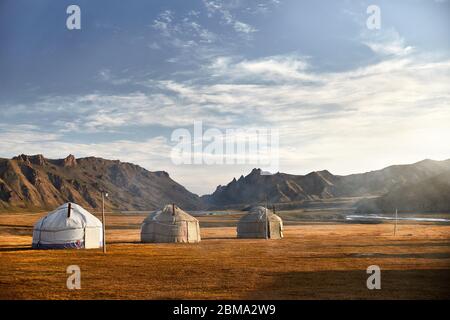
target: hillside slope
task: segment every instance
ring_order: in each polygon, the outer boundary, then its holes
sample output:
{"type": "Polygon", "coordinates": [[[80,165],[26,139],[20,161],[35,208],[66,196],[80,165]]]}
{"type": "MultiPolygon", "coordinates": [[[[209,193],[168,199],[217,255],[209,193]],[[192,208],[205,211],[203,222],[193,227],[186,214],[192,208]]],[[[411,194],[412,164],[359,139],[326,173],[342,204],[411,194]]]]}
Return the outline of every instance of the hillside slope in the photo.
{"type": "Polygon", "coordinates": [[[334,175],[326,170],[312,172],[306,175],[294,175],[282,173],[277,173],[273,175],[261,175],[261,169],[253,169],[248,176],[241,176],[238,180],[234,179],[225,186],[218,186],[215,192],[201,198],[210,206],[215,207],[245,204],[263,203],[267,200],[271,203],[283,203],[299,201],[324,199],[338,197],[381,196],[394,189],[404,186],[411,186],[450,170],[450,160],[441,161],[425,160],[412,164],[391,166],[380,170],[359,174],[355,174],[344,176],[334,175]]]}
{"type": "Polygon", "coordinates": [[[207,204],[219,206],[221,205],[244,204],[250,204],[267,201],[274,203],[319,199],[332,197],[336,191],[334,189],[334,176],[327,171],[313,172],[305,176],[299,176],[281,173],[277,173],[273,175],[261,175],[261,169],[254,169],[246,177],[242,176],[237,180],[235,179],[225,186],[218,186],[216,191],[211,195],[201,197],[207,204]]]}
{"type": "Polygon", "coordinates": [[[415,184],[398,187],[382,196],[378,198],[361,200],[358,204],[357,212],[364,213],[393,213],[397,208],[399,212],[450,212],[450,170],[434,177],[426,179],[415,184]]]}
{"type": "Polygon", "coordinates": [[[109,194],[106,203],[107,208],[123,210],[148,210],[157,208],[167,203],[174,202],[181,207],[188,209],[197,209],[202,205],[198,196],[188,191],[182,186],[171,179],[167,173],[162,171],[152,172],[133,164],[118,161],[92,157],[76,159],[71,155],[64,159],[53,160],[45,158],[41,155],[30,156],[22,155],[9,159],[0,159],[0,211],[14,211],[26,209],[51,209],[67,201],[73,201],[85,207],[97,209],[101,207],[101,190],[106,190],[109,194]]]}

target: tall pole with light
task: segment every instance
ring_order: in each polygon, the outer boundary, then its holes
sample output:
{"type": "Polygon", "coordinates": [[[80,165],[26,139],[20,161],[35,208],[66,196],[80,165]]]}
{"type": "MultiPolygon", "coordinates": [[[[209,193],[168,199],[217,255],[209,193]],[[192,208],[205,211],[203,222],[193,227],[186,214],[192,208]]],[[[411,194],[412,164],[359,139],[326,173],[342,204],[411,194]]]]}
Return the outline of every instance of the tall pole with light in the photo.
{"type": "Polygon", "coordinates": [[[394,236],[396,236],[397,230],[398,214],[398,210],[396,207],[395,214],[395,219],[394,232],[394,236]]]}
{"type": "Polygon", "coordinates": [[[108,193],[103,191],[101,192],[102,198],[102,227],[103,245],[103,253],[106,253],[106,244],[105,227],[106,229],[105,222],[105,207],[104,203],[105,201],[105,197],[108,197],[108,193]]]}
{"type": "Polygon", "coordinates": [[[268,209],[267,211],[268,205],[268,200],[266,195],[265,215],[265,238],[266,240],[269,239],[269,235],[268,232],[269,234],[268,219],[268,209]]]}

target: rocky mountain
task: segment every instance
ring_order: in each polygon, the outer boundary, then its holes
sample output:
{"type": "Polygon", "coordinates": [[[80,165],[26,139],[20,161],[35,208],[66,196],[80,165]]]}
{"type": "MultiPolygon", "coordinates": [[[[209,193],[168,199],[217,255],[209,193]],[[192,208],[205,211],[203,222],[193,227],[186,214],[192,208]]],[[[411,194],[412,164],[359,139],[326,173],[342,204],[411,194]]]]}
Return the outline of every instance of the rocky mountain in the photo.
{"type": "Polygon", "coordinates": [[[294,175],[282,173],[277,173],[273,175],[261,175],[261,169],[253,169],[249,175],[235,179],[225,186],[218,186],[215,193],[201,197],[208,205],[214,207],[261,203],[267,200],[271,203],[282,203],[299,201],[324,199],[338,197],[381,196],[396,188],[411,186],[450,170],[450,159],[445,161],[426,160],[412,164],[391,166],[383,169],[366,173],[343,176],[334,175],[327,171],[317,171],[304,175],[294,175]]]}
{"type": "Polygon", "coordinates": [[[313,172],[307,175],[303,176],[292,175],[283,173],[278,173],[271,175],[261,175],[261,169],[253,169],[249,175],[245,176],[241,176],[238,180],[234,179],[225,186],[218,186],[215,192],[211,195],[203,196],[202,199],[209,205],[217,206],[239,204],[250,204],[268,201],[272,203],[297,201],[327,198],[333,197],[336,192],[334,183],[336,177],[326,171],[313,172]]]}
{"type": "Polygon", "coordinates": [[[173,202],[186,209],[219,208],[257,204],[266,202],[293,205],[310,201],[334,198],[371,196],[370,199],[359,201],[358,206],[360,212],[392,211],[394,207],[402,211],[450,211],[450,160],[442,161],[425,160],[414,164],[391,166],[381,170],[344,176],[334,175],[326,170],[312,172],[306,175],[295,175],[283,173],[264,175],[260,169],[253,169],[247,176],[234,179],[225,186],[218,186],[214,193],[200,198],[172,180],[166,172],[161,171],[151,172],[133,164],[92,157],[76,159],[71,155],[64,159],[48,159],[40,155],[31,156],[22,155],[9,159],[0,159],[0,211],[47,210],[52,209],[67,201],[75,202],[85,207],[97,210],[101,207],[101,190],[106,190],[110,195],[106,202],[107,209],[126,210],[151,210],[173,202]]]}
{"type": "Polygon", "coordinates": [[[71,155],[64,159],[48,159],[41,155],[22,155],[9,159],[0,159],[0,211],[11,211],[41,209],[52,209],[65,202],[71,201],[88,208],[101,209],[101,195],[100,190],[105,190],[110,194],[105,203],[108,209],[131,210],[148,210],[158,208],[165,204],[174,202],[181,207],[188,209],[195,209],[200,208],[201,202],[198,196],[190,192],[169,177],[168,173],[161,171],[152,172],[133,164],[118,161],[92,157],[77,159],[71,155]]]}
{"type": "Polygon", "coordinates": [[[357,213],[393,213],[397,208],[399,212],[450,212],[450,170],[438,175],[410,185],[405,185],[397,187],[378,198],[361,200],[357,205],[357,213]]]}
{"type": "Polygon", "coordinates": [[[427,159],[416,163],[404,165],[394,165],[383,169],[360,174],[356,174],[345,176],[340,176],[338,180],[337,187],[339,191],[336,196],[354,196],[377,195],[382,195],[397,187],[413,185],[426,179],[431,178],[450,170],[450,159],[442,161],[436,161],[427,159]]]}

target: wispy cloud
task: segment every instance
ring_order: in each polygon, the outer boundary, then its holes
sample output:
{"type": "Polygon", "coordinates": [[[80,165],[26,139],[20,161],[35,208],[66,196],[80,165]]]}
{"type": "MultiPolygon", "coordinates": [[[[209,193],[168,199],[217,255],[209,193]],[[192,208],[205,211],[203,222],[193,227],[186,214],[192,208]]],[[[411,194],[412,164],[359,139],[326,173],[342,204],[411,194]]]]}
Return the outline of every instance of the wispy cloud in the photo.
{"type": "Polygon", "coordinates": [[[392,55],[399,56],[404,56],[409,54],[414,51],[414,47],[406,44],[406,40],[400,36],[398,32],[392,29],[387,30],[389,31],[384,31],[384,30],[374,34],[373,33],[369,36],[363,36],[363,38],[367,38],[363,42],[366,46],[370,48],[374,53],[386,56],[392,55]]]}
{"type": "Polygon", "coordinates": [[[228,57],[216,57],[207,67],[214,77],[219,77],[225,81],[230,81],[243,80],[254,83],[268,82],[272,83],[274,82],[299,80],[312,81],[318,78],[314,74],[307,70],[309,66],[307,58],[296,55],[280,55],[251,60],[240,60],[236,61],[236,58],[228,57]]]}
{"type": "Polygon", "coordinates": [[[217,0],[202,0],[208,12],[208,14],[211,18],[217,14],[221,17],[222,21],[226,24],[232,26],[235,31],[239,33],[245,34],[247,35],[257,31],[257,29],[249,24],[239,20],[235,17],[231,10],[239,6],[236,3],[217,0]]]}
{"type": "Polygon", "coordinates": [[[110,69],[104,68],[99,71],[97,76],[98,80],[114,85],[123,85],[131,82],[132,80],[131,78],[122,76],[119,76],[113,73],[110,69]]]}
{"type": "MultiPolygon", "coordinates": [[[[126,32],[133,32],[132,51],[115,65],[107,65],[107,61],[117,61],[117,55],[107,55],[107,59],[88,62],[86,66],[99,65],[91,74],[88,89],[75,90],[51,82],[68,76],[53,70],[45,91],[35,79],[33,96],[0,101],[0,151],[9,156],[19,153],[44,153],[51,157],[62,157],[71,152],[79,156],[94,155],[134,162],[150,169],[165,169],[194,191],[211,192],[217,183],[223,183],[235,174],[244,172],[250,167],[234,167],[220,168],[204,166],[174,167],[168,157],[171,149],[170,132],[179,127],[190,128],[194,121],[202,120],[206,129],[213,127],[220,130],[259,127],[278,129],[280,134],[280,163],[282,171],[301,173],[324,168],[340,173],[369,170],[394,163],[411,162],[427,157],[439,159],[450,156],[442,141],[450,140],[450,88],[450,61],[447,53],[424,52],[421,44],[431,45],[400,33],[384,19],[382,30],[369,32],[365,26],[366,10],[362,4],[333,7],[348,10],[344,15],[337,9],[317,35],[297,43],[295,31],[288,29],[298,22],[297,16],[285,10],[299,10],[299,5],[293,2],[280,6],[278,1],[220,0],[203,0],[194,10],[173,6],[146,22],[145,32],[134,34],[138,24],[128,30],[124,27],[118,35],[127,36],[126,41],[104,41],[118,43],[130,43],[126,32]],[[336,60],[330,47],[341,43],[335,40],[342,41],[342,58],[336,60]],[[327,34],[343,17],[347,23],[335,30],[337,34],[327,34]],[[318,39],[331,39],[332,45],[320,43],[318,39]],[[263,32],[275,39],[262,39],[263,32]],[[271,22],[289,19],[274,26],[271,22]]],[[[446,30],[438,30],[440,23],[423,32],[440,32],[438,39],[445,38],[446,30]]],[[[317,19],[317,12],[311,17],[303,12],[299,17],[317,19]]],[[[35,72],[28,74],[27,81],[35,76],[35,72]]],[[[115,53],[126,53],[120,47],[115,53]]],[[[312,7],[322,12],[323,6],[312,7]]],[[[47,67],[52,68],[54,64],[47,62],[47,67]]],[[[77,81],[88,80],[78,76],[77,81]]]]}
{"type": "MultiPolygon", "coordinates": [[[[0,129],[0,148],[11,153],[45,153],[56,157],[66,153],[89,154],[135,162],[149,168],[163,168],[170,171],[183,182],[192,187],[196,182],[189,180],[187,172],[200,171],[206,174],[196,192],[207,192],[212,190],[218,179],[216,175],[208,178],[208,168],[173,167],[168,156],[172,143],[167,136],[156,136],[145,141],[118,140],[102,143],[64,142],[66,137],[88,132],[126,131],[131,124],[134,131],[149,125],[171,128],[190,127],[194,121],[202,120],[206,126],[222,129],[241,128],[251,125],[278,129],[280,133],[280,145],[281,171],[304,173],[326,163],[326,168],[339,173],[345,173],[380,167],[393,163],[410,162],[426,157],[443,158],[447,156],[441,142],[450,137],[450,91],[447,85],[450,80],[450,61],[423,60],[418,56],[394,56],[379,63],[344,72],[316,73],[303,58],[287,55],[240,61],[237,57],[223,57],[223,61],[211,60],[210,65],[201,71],[205,74],[187,82],[171,80],[148,82],[148,94],[144,91],[120,95],[93,94],[76,97],[48,97],[36,104],[27,106],[29,123],[0,129]],[[60,113],[66,116],[67,109],[71,110],[70,117],[58,116],[52,125],[60,128],[52,133],[39,132],[41,118],[60,113]],[[232,76],[238,69],[239,77],[232,76]],[[272,81],[261,81],[261,77],[272,81]]],[[[224,180],[237,168],[220,170],[224,180]]]]}
{"type": "Polygon", "coordinates": [[[74,154],[78,157],[94,156],[103,157],[109,159],[119,159],[141,164],[152,170],[158,170],[170,164],[169,158],[170,152],[170,147],[165,137],[159,136],[141,141],[125,140],[119,140],[101,143],[97,142],[76,142],[64,139],[64,135],[60,134],[44,132],[42,128],[31,126],[8,126],[2,125],[0,128],[0,149],[7,150],[5,156],[11,157],[25,152],[29,154],[43,154],[48,157],[53,158],[60,158],[70,154],[74,154]],[[16,143],[20,140],[20,144],[16,143]]]}
{"type": "Polygon", "coordinates": [[[218,36],[197,22],[199,13],[195,11],[191,11],[187,14],[181,17],[176,17],[172,11],[166,10],[158,15],[158,16],[153,22],[152,27],[160,32],[165,39],[166,43],[179,48],[184,48],[196,46],[203,43],[213,43],[218,36]]]}
{"type": "Polygon", "coordinates": [[[173,15],[172,11],[168,10],[166,10],[158,15],[158,16],[153,22],[152,27],[158,30],[165,36],[171,36],[174,31],[176,31],[176,26],[175,28],[172,24],[173,19],[173,15]]]}

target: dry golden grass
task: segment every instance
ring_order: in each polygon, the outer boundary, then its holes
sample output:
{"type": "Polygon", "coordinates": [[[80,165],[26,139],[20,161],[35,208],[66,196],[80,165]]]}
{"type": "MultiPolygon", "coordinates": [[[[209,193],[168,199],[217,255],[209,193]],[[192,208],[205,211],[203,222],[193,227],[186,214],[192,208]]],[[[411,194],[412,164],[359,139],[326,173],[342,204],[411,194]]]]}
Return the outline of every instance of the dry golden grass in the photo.
{"type": "Polygon", "coordinates": [[[364,225],[352,224],[301,224],[287,226],[284,240],[249,240],[235,239],[235,225],[238,215],[200,217],[203,241],[198,244],[139,244],[139,226],[145,215],[109,216],[107,222],[108,253],[104,255],[101,250],[30,250],[32,225],[41,214],[0,215],[0,299],[281,299],[349,299],[450,298],[450,226],[426,224],[400,224],[397,237],[393,237],[391,224],[364,225]],[[382,289],[370,291],[366,287],[366,268],[374,263],[382,268],[382,289]],[[66,267],[72,264],[80,265],[81,270],[82,290],[69,291],[66,287],[66,267]]]}

